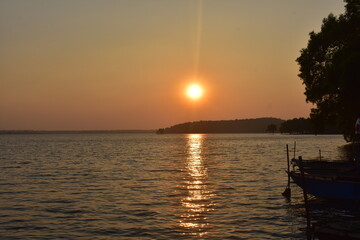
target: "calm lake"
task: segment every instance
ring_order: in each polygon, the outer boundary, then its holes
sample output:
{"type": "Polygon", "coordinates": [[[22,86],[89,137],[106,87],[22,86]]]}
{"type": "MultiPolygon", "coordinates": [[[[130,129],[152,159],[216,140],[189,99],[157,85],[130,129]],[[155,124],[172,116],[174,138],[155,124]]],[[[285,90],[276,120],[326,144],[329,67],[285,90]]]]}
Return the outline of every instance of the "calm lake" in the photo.
{"type": "MultiPolygon", "coordinates": [[[[293,196],[289,202],[281,195],[287,184],[285,147],[287,143],[292,149],[295,140],[297,147],[297,155],[302,155],[304,159],[317,158],[321,148],[323,158],[335,160],[343,158],[342,148],[346,144],[341,135],[308,136],[304,135],[238,134],[201,134],[173,135],[139,134],[31,134],[27,135],[0,135],[0,239],[214,239],[304,239],[306,223],[301,189],[292,184],[293,196]]],[[[353,209],[338,209],[332,206],[326,210],[321,209],[324,205],[317,200],[313,200],[319,207],[312,210],[316,218],[339,214],[348,215],[354,213],[353,209]]]]}

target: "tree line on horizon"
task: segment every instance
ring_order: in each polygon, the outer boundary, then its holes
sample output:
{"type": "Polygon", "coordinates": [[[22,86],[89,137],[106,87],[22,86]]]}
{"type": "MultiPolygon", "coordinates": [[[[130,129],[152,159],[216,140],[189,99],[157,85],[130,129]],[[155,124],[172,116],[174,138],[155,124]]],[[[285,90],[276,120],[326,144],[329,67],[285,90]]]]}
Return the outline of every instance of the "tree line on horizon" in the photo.
{"type": "Polygon", "coordinates": [[[335,127],[337,126],[328,125],[324,127],[320,128],[318,128],[311,118],[292,118],[294,119],[287,120],[281,123],[279,127],[273,124],[267,126],[266,132],[274,133],[276,132],[292,134],[338,134],[341,132],[335,127]]]}
{"type": "Polygon", "coordinates": [[[199,121],[177,124],[173,126],[166,128],[162,128],[157,131],[158,134],[179,133],[265,133],[268,125],[273,124],[279,126],[284,120],[277,118],[258,118],[254,119],[241,119],[231,120],[209,121],[199,121]]]}
{"type": "Polygon", "coordinates": [[[317,129],[313,121],[309,118],[296,118],[288,120],[284,120],[277,118],[259,118],[255,119],[244,119],[213,121],[199,121],[182,123],[166,128],[161,128],[157,130],[158,134],[190,133],[271,133],[294,134],[338,134],[341,132],[334,126],[329,125],[321,129],[317,129]]]}

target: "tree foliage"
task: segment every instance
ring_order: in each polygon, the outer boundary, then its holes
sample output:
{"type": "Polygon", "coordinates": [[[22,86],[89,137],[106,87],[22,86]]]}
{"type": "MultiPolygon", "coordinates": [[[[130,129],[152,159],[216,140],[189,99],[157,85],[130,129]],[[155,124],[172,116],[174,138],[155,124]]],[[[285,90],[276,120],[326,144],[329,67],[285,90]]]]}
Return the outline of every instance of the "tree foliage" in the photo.
{"type": "Polygon", "coordinates": [[[266,132],[273,133],[275,133],[277,130],[277,125],[275,124],[269,124],[267,127],[266,132]]]}
{"type": "Polygon", "coordinates": [[[280,127],[280,131],[281,133],[300,134],[309,133],[313,133],[313,128],[310,119],[300,118],[293,118],[295,119],[288,120],[282,123],[280,127]]]}
{"type": "Polygon", "coordinates": [[[354,125],[357,117],[360,116],[360,0],[345,0],[346,4],[346,12],[337,17],[331,14],[323,20],[321,31],[317,33],[311,31],[307,47],[301,50],[301,54],[297,61],[300,66],[300,72],[299,76],[302,80],[305,87],[306,102],[314,103],[316,107],[311,110],[310,116],[316,127],[320,130],[326,124],[336,124],[341,131],[348,142],[354,137],[354,125]]]}

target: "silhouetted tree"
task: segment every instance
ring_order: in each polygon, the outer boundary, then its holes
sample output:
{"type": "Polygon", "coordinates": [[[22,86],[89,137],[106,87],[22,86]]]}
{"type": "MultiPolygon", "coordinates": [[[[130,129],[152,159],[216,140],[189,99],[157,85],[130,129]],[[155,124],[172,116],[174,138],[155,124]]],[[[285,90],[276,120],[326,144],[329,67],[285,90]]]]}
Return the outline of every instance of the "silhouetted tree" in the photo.
{"type": "Polygon", "coordinates": [[[300,134],[309,133],[313,133],[313,127],[312,127],[310,119],[300,118],[293,118],[295,119],[288,120],[282,123],[280,127],[280,132],[283,133],[293,133],[300,134]]]}
{"type": "Polygon", "coordinates": [[[277,126],[275,124],[271,124],[267,126],[266,132],[273,133],[275,133],[277,130],[277,126]]]}
{"type": "Polygon", "coordinates": [[[164,128],[159,128],[161,129],[158,129],[156,133],[159,134],[164,134],[164,128]]]}
{"type": "Polygon", "coordinates": [[[319,131],[326,124],[335,124],[342,133],[347,141],[351,141],[354,135],[354,125],[357,117],[360,116],[360,0],[345,0],[346,4],[346,11],[338,17],[331,14],[323,20],[321,31],[317,33],[311,31],[307,47],[301,50],[301,54],[297,61],[300,66],[300,72],[299,76],[303,81],[305,88],[306,101],[313,103],[317,106],[311,110],[310,116],[319,131]]]}

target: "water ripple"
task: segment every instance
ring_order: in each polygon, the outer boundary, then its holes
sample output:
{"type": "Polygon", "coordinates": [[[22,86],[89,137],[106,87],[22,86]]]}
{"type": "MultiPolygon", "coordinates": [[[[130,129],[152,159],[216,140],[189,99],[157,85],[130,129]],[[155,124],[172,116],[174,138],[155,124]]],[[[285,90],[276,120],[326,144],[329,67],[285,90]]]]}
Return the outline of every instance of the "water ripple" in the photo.
{"type": "MultiPolygon", "coordinates": [[[[0,148],[2,152],[0,167],[3,171],[0,177],[0,239],[185,239],[303,239],[305,235],[300,229],[305,223],[301,192],[294,189],[292,201],[286,201],[280,194],[286,185],[284,145],[296,140],[303,151],[303,156],[308,158],[316,156],[319,148],[326,146],[325,153],[335,158],[339,158],[337,146],[343,144],[342,136],[305,136],[232,134],[228,135],[198,135],[109,134],[67,135],[0,135],[0,148]]],[[[313,202],[315,217],[323,217],[323,203],[313,202]]],[[[335,210],[335,214],[351,215],[354,209],[335,210]]]]}

